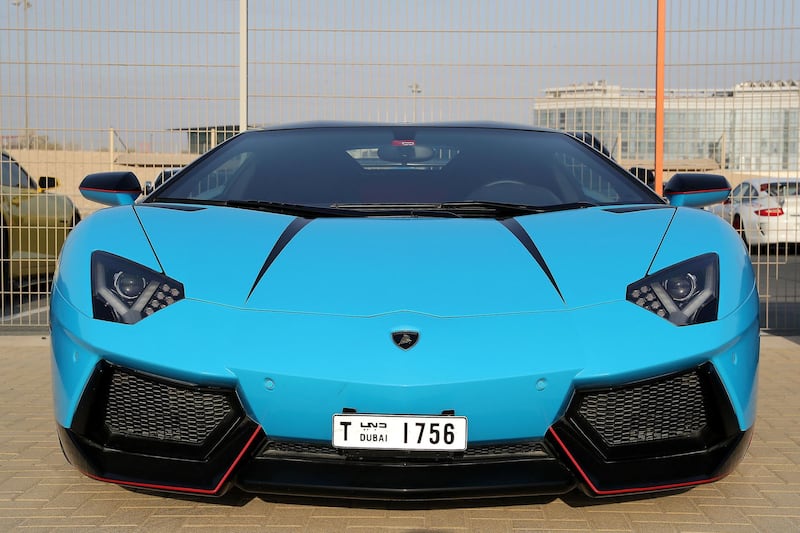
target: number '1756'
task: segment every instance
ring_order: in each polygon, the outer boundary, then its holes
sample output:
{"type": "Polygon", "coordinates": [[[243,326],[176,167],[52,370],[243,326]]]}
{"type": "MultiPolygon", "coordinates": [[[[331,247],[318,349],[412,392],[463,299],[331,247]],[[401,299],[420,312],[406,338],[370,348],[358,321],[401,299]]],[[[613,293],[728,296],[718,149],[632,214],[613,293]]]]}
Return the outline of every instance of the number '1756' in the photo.
{"type": "Polygon", "coordinates": [[[404,422],[404,443],[406,444],[415,442],[420,445],[424,441],[434,445],[442,442],[449,445],[455,441],[455,427],[453,423],[425,422],[418,422],[414,423],[404,422]]]}

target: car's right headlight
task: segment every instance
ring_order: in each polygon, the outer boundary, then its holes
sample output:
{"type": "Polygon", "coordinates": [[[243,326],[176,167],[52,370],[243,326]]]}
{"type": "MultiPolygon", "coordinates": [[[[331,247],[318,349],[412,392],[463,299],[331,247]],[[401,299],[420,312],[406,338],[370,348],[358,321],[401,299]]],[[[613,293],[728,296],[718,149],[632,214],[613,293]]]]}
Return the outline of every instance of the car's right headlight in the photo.
{"type": "Polygon", "coordinates": [[[719,259],[716,253],[708,253],[663,269],[632,284],[627,287],[627,300],[679,326],[709,322],[717,319],[719,287],[719,259]]]}
{"type": "Polygon", "coordinates": [[[181,283],[144,266],[107,252],[95,251],[91,258],[93,313],[95,319],[128,324],[133,324],[184,298],[184,288],[181,283]]]}

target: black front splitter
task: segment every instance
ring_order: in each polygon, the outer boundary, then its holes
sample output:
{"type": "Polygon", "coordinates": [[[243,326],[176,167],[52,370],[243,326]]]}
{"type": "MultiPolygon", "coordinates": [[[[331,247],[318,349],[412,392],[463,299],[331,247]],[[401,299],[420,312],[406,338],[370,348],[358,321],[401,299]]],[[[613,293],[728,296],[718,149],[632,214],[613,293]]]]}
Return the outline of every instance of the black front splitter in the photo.
{"type": "Polygon", "coordinates": [[[369,460],[315,460],[256,457],[242,464],[233,483],[246,492],[320,497],[411,501],[422,500],[446,500],[470,498],[558,495],[566,493],[576,487],[576,480],[567,468],[555,458],[517,458],[505,460],[459,461],[455,463],[435,463],[393,462],[369,460]]]}
{"type": "Polygon", "coordinates": [[[241,459],[259,434],[263,434],[259,426],[246,418],[231,431],[227,439],[208,457],[201,459],[192,459],[135,453],[104,447],[70,429],[57,425],[57,431],[62,450],[68,461],[86,475],[98,480],[149,490],[211,496],[218,496],[224,493],[230,485],[230,478],[241,459]]]}

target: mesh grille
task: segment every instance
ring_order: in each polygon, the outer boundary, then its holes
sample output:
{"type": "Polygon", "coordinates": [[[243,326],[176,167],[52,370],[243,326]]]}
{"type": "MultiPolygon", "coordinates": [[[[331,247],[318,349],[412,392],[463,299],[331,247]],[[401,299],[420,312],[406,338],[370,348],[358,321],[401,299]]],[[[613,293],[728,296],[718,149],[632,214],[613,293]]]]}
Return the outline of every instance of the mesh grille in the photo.
{"type": "Polygon", "coordinates": [[[486,445],[469,448],[464,452],[464,457],[486,457],[509,456],[523,456],[527,455],[542,456],[548,455],[543,445],[539,442],[520,442],[518,443],[506,444],[486,445]]]}
{"type": "Polygon", "coordinates": [[[133,374],[115,371],[111,379],[108,400],[104,415],[104,422],[110,432],[115,434],[189,444],[202,444],[212,431],[219,426],[232,410],[232,406],[224,394],[178,387],[146,379],[133,374]]]}
{"type": "Polygon", "coordinates": [[[309,443],[294,441],[269,441],[262,450],[260,456],[277,455],[306,455],[310,454],[315,455],[325,455],[338,456],[337,450],[330,445],[309,443]]]}
{"type": "Polygon", "coordinates": [[[602,437],[607,446],[614,446],[658,441],[692,436],[707,425],[706,411],[701,383],[696,371],[653,382],[609,391],[588,393],[581,398],[577,413],[602,437]]]}
{"type": "MultiPolygon", "coordinates": [[[[492,458],[510,456],[547,456],[548,454],[541,442],[520,442],[518,443],[485,445],[470,447],[463,453],[463,457],[472,459],[481,458],[492,458]]],[[[288,456],[307,455],[340,456],[339,452],[333,446],[326,444],[311,443],[292,441],[269,441],[259,454],[263,457],[279,455],[288,456]]]]}

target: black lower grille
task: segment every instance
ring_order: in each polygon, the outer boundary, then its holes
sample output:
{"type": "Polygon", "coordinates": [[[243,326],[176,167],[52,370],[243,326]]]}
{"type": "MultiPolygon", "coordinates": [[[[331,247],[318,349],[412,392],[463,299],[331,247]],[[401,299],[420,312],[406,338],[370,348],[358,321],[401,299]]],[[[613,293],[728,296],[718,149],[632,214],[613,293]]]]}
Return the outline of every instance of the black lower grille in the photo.
{"type": "Polygon", "coordinates": [[[71,429],[79,435],[86,437],[100,447],[135,453],[173,457],[204,458],[225,438],[230,431],[246,418],[234,389],[188,383],[150,374],[101,361],[97,366],[77,411],[71,429]]]}
{"type": "Polygon", "coordinates": [[[378,458],[396,457],[404,459],[411,457],[422,460],[426,457],[435,458],[439,463],[444,456],[457,460],[462,459],[475,460],[520,457],[546,457],[551,456],[541,441],[532,441],[472,446],[462,453],[450,454],[443,454],[435,452],[417,452],[409,454],[402,452],[383,451],[376,453],[364,452],[357,450],[349,450],[341,452],[329,444],[292,441],[270,440],[265,443],[258,455],[260,457],[305,457],[314,456],[327,459],[345,459],[350,456],[359,456],[363,453],[369,456],[373,455],[378,458]]]}
{"type": "Polygon", "coordinates": [[[262,457],[273,456],[327,456],[331,458],[339,457],[338,451],[330,445],[297,441],[282,441],[268,440],[258,455],[262,457]]]}
{"type": "Polygon", "coordinates": [[[500,444],[482,445],[472,447],[468,447],[464,453],[464,457],[490,457],[488,458],[519,456],[531,456],[544,457],[549,455],[544,445],[537,440],[532,442],[520,442],[500,444]]]}
{"type": "Polygon", "coordinates": [[[747,437],[742,431],[727,392],[713,364],[706,362],[694,368],[639,381],[601,388],[577,388],[564,416],[555,422],[548,433],[546,441],[567,464],[573,465],[575,472],[584,480],[583,489],[593,495],[617,495],[684,487],[716,479],[730,471],[747,448],[747,437]]]}
{"type": "Polygon", "coordinates": [[[580,392],[575,416],[599,435],[605,445],[611,447],[645,443],[654,443],[667,440],[696,437],[708,425],[707,408],[701,379],[696,370],[647,382],[606,390],[580,392]]]}
{"type": "Polygon", "coordinates": [[[233,466],[237,465],[246,450],[261,433],[258,424],[246,416],[235,389],[222,386],[194,384],[119,366],[103,360],[97,364],[82,395],[69,428],[60,428],[59,436],[65,453],[70,460],[91,476],[150,489],[184,491],[194,494],[216,494],[226,490],[233,466]]]}
{"type": "Polygon", "coordinates": [[[197,445],[202,445],[211,433],[231,414],[233,407],[225,393],[198,390],[148,379],[142,376],[116,369],[112,373],[104,416],[104,422],[111,434],[197,445]]]}

